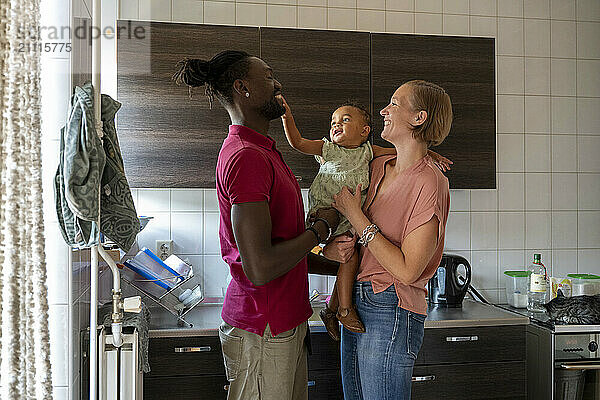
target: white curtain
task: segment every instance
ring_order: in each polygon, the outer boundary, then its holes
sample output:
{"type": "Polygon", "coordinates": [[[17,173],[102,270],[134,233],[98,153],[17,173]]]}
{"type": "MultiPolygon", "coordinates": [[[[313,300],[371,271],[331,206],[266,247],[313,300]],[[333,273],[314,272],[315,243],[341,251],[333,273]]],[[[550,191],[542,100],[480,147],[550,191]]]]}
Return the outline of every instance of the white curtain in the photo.
{"type": "Polygon", "coordinates": [[[40,94],[40,42],[35,39],[23,38],[22,32],[38,31],[40,23],[39,0],[0,0],[0,109],[1,113],[0,140],[0,322],[1,329],[0,348],[0,396],[1,400],[26,399],[52,399],[52,393],[45,255],[44,248],[44,225],[42,208],[40,94]]]}

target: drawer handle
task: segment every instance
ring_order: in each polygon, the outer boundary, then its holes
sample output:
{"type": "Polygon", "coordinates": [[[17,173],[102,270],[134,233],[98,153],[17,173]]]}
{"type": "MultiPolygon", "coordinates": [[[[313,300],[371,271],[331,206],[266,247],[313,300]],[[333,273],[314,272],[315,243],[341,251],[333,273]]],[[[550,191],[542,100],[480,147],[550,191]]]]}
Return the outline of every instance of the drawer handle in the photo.
{"type": "Polygon", "coordinates": [[[449,342],[459,342],[474,341],[478,341],[478,336],[458,336],[454,337],[446,337],[446,341],[449,342]]]}
{"type": "Polygon", "coordinates": [[[212,351],[210,346],[201,346],[199,347],[177,347],[174,349],[175,353],[193,353],[204,352],[208,352],[212,351]]]}
{"type": "Polygon", "coordinates": [[[228,391],[230,387],[230,385],[224,385],[223,389],[226,391],[228,391]]]}
{"type": "Polygon", "coordinates": [[[412,377],[412,382],[421,382],[432,381],[436,379],[435,376],[436,375],[427,375],[429,376],[424,376],[412,377]]]}
{"type": "Polygon", "coordinates": [[[600,370],[600,364],[595,363],[581,364],[574,363],[572,364],[566,364],[562,363],[564,364],[560,364],[560,368],[570,370],[600,370]]]}
{"type": "Polygon", "coordinates": [[[308,381],[308,387],[311,387],[316,385],[316,382],[314,381],[308,381]]]}
{"type": "Polygon", "coordinates": [[[296,181],[299,182],[303,180],[302,176],[295,176],[296,181]]]}

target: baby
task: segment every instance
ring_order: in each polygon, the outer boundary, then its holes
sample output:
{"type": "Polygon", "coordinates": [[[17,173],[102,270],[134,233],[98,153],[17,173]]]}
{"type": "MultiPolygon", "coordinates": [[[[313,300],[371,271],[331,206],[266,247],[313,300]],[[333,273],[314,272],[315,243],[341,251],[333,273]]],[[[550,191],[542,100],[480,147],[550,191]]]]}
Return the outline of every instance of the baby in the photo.
{"type": "MultiPolygon", "coordinates": [[[[346,103],[336,109],[332,115],[330,128],[329,139],[313,140],[303,138],[296,126],[289,105],[283,100],[286,111],[282,118],[284,130],[288,141],[293,148],[305,154],[314,155],[320,165],[319,171],[309,189],[308,197],[309,209],[309,220],[317,209],[331,206],[334,195],[340,192],[343,187],[354,188],[361,184],[361,205],[364,204],[369,184],[369,163],[375,157],[397,153],[395,149],[372,145],[368,140],[371,129],[371,115],[363,106],[353,103],[346,103]]],[[[335,340],[339,340],[338,320],[350,331],[362,333],[365,329],[352,303],[352,289],[358,267],[358,254],[355,250],[348,262],[340,264],[335,285],[328,307],[321,311],[320,315],[330,336],[335,340]]],[[[342,216],[339,225],[331,237],[355,234],[349,221],[342,216]]],[[[450,161],[436,153],[429,151],[436,164],[447,166],[450,161]]]]}

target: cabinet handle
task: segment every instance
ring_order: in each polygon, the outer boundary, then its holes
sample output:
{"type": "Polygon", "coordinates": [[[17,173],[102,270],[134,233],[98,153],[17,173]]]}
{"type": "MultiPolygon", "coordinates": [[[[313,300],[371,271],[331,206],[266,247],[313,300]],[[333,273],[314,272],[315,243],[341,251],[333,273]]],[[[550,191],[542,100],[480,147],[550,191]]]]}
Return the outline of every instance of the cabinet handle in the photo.
{"type": "Polygon", "coordinates": [[[308,387],[311,387],[316,385],[316,382],[314,381],[308,381],[308,387]]]}
{"type": "Polygon", "coordinates": [[[435,376],[436,375],[427,375],[429,376],[424,376],[412,377],[412,382],[421,382],[432,381],[436,379],[435,376]]]}
{"type": "Polygon", "coordinates": [[[230,386],[231,385],[224,385],[223,389],[226,391],[228,391],[230,386]]]}
{"type": "Polygon", "coordinates": [[[579,363],[566,364],[562,363],[564,364],[560,364],[560,368],[570,370],[600,370],[600,364],[596,363],[578,364],[579,363]]]}
{"type": "Polygon", "coordinates": [[[478,336],[458,336],[454,337],[446,337],[446,341],[449,342],[459,342],[474,341],[478,341],[478,336]]]}
{"type": "Polygon", "coordinates": [[[302,181],[303,177],[302,179],[302,176],[295,176],[295,178],[297,181],[298,182],[302,181]]]}
{"type": "Polygon", "coordinates": [[[208,352],[212,351],[210,346],[201,346],[199,347],[177,347],[174,349],[175,353],[191,353],[204,352],[208,352]]]}

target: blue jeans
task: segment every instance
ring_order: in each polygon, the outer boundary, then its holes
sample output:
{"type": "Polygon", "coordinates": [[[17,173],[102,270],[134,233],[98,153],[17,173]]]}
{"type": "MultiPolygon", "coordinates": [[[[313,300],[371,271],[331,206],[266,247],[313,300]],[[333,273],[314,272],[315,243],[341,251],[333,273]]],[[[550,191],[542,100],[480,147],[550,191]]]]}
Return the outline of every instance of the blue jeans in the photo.
{"type": "Polygon", "coordinates": [[[370,282],[354,282],[353,296],[357,311],[366,329],[366,333],[354,333],[343,328],[341,340],[341,359],[342,381],[345,400],[384,400],[411,399],[411,382],[413,367],[423,340],[425,316],[398,307],[398,299],[393,285],[381,293],[374,294],[370,282]]]}

